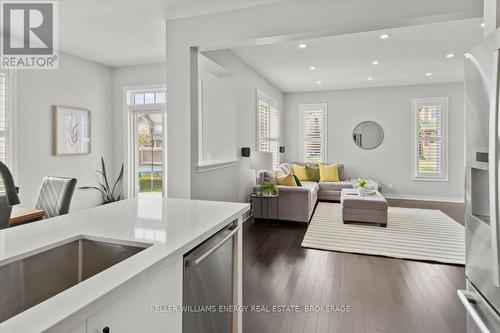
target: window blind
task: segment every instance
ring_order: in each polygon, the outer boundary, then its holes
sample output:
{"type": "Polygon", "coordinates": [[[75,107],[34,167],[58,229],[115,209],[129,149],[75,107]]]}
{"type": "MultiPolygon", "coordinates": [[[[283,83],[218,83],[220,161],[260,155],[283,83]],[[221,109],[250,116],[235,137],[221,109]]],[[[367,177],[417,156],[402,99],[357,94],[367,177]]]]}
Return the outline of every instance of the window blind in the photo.
{"type": "Polygon", "coordinates": [[[302,158],[304,162],[326,162],[326,130],[325,126],[326,122],[326,104],[300,104],[301,116],[301,130],[302,158]]]}
{"type": "Polygon", "coordinates": [[[323,149],[324,135],[323,129],[324,125],[323,111],[305,111],[304,114],[304,134],[304,162],[322,162],[324,159],[323,149]]]}
{"type": "Polygon", "coordinates": [[[415,107],[416,138],[414,150],[415,152],[415,174],[416,178],[441,179],[447,178],[447,165],[446,156],[447,152],[446,131],[447,99],[443,98],[436,98],[432,99],[427,99],[420,101],[416,101],[415,107]]]}
{"type": "Polygon", "coordinates": [[[261,95],[258,95],[258,111],[257,109],[258,117],[258,151],[271,152],[273,156],[273,167],[278,167],[279,163],[279,136],[280,132],[279,127],[279,110],[275,107],[261,95]]]}

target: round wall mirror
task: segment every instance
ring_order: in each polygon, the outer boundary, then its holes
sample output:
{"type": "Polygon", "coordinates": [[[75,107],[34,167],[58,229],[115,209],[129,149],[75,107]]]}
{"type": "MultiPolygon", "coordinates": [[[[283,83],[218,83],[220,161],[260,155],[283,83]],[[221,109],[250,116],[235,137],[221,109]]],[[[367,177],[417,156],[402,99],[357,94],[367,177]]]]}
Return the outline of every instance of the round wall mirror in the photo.
{"type": "Polygon", "coordinates": [[[353,135],[353,139],[357,146],[361,147],[360,148],[368,150],[376,148],[382,143],[384,137],[384,133],[382,127],[378,123],[371,121],[365,121],[360,123],[354,128],[353,135]]]}

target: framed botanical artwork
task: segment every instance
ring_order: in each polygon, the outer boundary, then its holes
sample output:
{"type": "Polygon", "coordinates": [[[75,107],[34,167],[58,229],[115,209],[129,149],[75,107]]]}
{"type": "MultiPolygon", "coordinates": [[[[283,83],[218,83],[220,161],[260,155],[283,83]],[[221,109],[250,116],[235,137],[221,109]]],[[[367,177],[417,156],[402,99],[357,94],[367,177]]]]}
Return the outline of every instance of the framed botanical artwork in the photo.
{"type": "Polygon", "coordinates": [[[85,109],[62,106],[54,106],[53,112],[54,122],[54,155],[66,155],[89,154],[91,149],[91,130],[90,111],[85,109]]]}

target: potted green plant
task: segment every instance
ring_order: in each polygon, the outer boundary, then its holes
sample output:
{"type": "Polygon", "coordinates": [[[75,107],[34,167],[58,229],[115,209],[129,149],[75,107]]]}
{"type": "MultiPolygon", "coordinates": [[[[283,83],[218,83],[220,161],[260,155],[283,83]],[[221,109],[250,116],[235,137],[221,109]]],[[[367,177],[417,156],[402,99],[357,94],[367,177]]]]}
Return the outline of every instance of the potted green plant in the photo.
{"type": "Polygon", "coordinates": [[[278,189],[275,183],[263,181],[260,185],[260,192],[262,196],[274,196],[278,194],[278,189]]]}
{"type": "Polygon", "coordinates": [[[124,165],[122,164],[119,174],[117,178],[114,182],[112,186],[110,186],[110,182],[108,182],[108,176],[106,172],[105,162],[101,155],[101,171],[97,170],[98,174],[102,181],[98,181],[99,186],[83,186],[78,188],[83,189],[92,189],[97,190],[100,194],[102,198],[104,204],[115,202],[121,200],[122,196],[121,190],[118,194],[115,194],[117,187],[123,177],[124,165]]]}
{"type": "Polygon", "coordinates": [[[368,180],[363,178],[358,178],[356,182],[358,189],[358,194],[361,196],[366,196],[367,191],[366,186],[368,184],[368,180]]]}

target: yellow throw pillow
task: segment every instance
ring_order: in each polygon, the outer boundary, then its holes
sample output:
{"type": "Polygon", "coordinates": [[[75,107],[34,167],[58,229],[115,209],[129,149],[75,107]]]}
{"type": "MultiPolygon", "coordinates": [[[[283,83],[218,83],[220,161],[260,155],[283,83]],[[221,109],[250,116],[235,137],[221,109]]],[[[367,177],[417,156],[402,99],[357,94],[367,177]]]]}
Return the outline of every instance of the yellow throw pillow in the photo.
{"type": "Polygon", "coordinates": [[[278,171],[276,174],[277,183],[278,185],[291,186],[297,186],[295,179],[291,173],[287,174],[282,173],[284,172],[278,171]]]}
{"type": "Polygon", "coordinates": [[[294,175],[298,177],[300,181],[307,181],[308,179],[306,170],[306,166],[296,165],[298,164],[294,164],[292,165],[293,173],[294,175]]]}
{"type": "Polygon", "coordinates": [[[335,182],[339,181],[338,166],[337,164],[325,165],[327,164],[319,164],[320,180],[320,181],[327,182],[335,182]]]}

